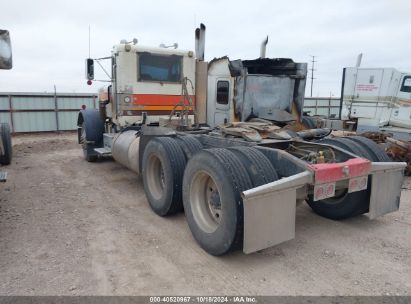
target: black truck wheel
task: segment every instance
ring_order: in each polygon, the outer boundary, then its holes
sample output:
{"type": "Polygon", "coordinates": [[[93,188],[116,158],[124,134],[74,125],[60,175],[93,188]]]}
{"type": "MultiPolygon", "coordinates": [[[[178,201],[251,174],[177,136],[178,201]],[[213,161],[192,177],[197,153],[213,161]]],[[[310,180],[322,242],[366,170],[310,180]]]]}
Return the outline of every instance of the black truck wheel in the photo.
{"type": "Polygon", "coordinates": [[[176,138],[180,144],[180,146],[182,149],[185,155],[187,160],[189,159],[195,154],[203,149],[203,147],[199,140],[197,140],[194,136],[190,135],[178,135],[176,138]]]}
{"type": "Polygon", "coordinates": [[[241,196],[242,191],[252,188],[252,182],[244,166],[234,153],[226,149],[215,148],[201,151],[196,154],[189,160],[184,174],[183,191],[183,200],[185,213],[189,227],[195,239],[204,250],[210,254],[215,255],[222,255],[242,247],[243,241],[243,206],[241,196]]]}
{"type": "Polygon", "coordinates": [[[98,159],[98,155],[94,148],[98,148],[103,147],[103,143],[104,123],[102,119],[99,111],[95,109],[86,109],[80,111],[78,118],[77,124],[79,128],[79,142],[82,146],[84,156],[87,161],[92,162],[96,161],[98,159]]]}
{"type": "Polygon", "coordinates": [[[142,164],[142,176],[145,193],[151,208],[157,215],[164,216],[170,215],[182,210],[183,206],[182,201],[182,183],[186,161],[183,153],[176,140],[168,137],[158,137],[149,141],[144,151],[142,164]]]}
{"type": "Polygon", "coordinates": [[[262,185],[278,180],[278,176],[276,171],[266,156],[261,152],[251,147],[237,146],[239,147],[235,147],[229,148],[240,160],[246,168],[254,187],[262,185]]]}
{"type": "MultiPolygon", "coordinates": [[[[369,203],[370,191],[368,186],[368,189],[361,191],[350,193],[349,194],[347,189],[336,190],[336,194],[334,197],[314,202],[312,194],[308,196],[307,202],[314,212],[324,217],[335,220],[340,220],[345,219],[368,212],[369,208],[369,203]]],[[[337,146],[361,157],[368,159],[372,161],[372,157],[369,152],[357,143],[346,138],[334,138],[330,139],[325,139],[318,142],[337,146]]]]}
{"type": "Polygon", "coordinates": [[[90,144],[87,139],[88,135],[87,134],[87,128],[85,123],[83,123],[81,128],[80,143],[82,147],[84,157],[86,161],[90,162],[94,162],[98,159],[98,155],[95,153],[94,149],[94,145],[90,144]]]}
{"type": "Polygon", "coordinates": [[[0,133],[1,139],[3,146],[3,152],[0,156],[0,164],[4,165],[8,165],[11,163],[12,157],[12,147],[11,136],[10,127],[8,123],[1,123],[0,126],[0,133]]]}
{"type": "Polygon", "coordinates": [[[329,138],[319,141],[319,143],[321,143],[330,144],[348,151],[360,157],[362,157],[372,161],[372,155],[369,154],[367,150],[357,143],[353,141],[351,141],[346,138],[334,137],[336,138],[327,139],[329,138]]]}
{"type": "Polygon", "coordinates": [[[345,139],[350,140],[356,143],[366,149],[372,159],[369,159],[375,162],[390,162],[392,161],[390,157],[386,154],[382,147],[380,146],[376,143],[368,138],[360,136],[347,136],[349,137],[345,137],[345,139]]]}
{"type": "Polygon", "coordinates": [[[346,188],[341,190],[336,190],[336,196],[331,198],[326,199],[317,201],[313,201],[312,195],[309,195],[307,201],[308,204],[314,212],[323,217],[335,220],[340,220],[345,219],[368,212],[369,204],[369,189],[357,192],[349,193],[346,188]]]}

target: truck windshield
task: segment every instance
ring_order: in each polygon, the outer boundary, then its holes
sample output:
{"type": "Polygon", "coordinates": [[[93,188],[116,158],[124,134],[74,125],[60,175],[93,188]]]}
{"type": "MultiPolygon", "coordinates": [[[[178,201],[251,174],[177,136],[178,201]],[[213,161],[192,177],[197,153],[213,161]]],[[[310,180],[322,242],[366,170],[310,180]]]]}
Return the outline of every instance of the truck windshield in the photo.
{"type": "Polygon", "coordinates": [[[406,92],[411,93],[411,76],[405,76],[403,80],[403,82],[400,90],[403,92],[406,92]]]}
{"type": "Polygon", "coordinates": [[[138,53],[138,81],[148,81],[171,82],[181,82],[181,78],[182,56],[170,55],[172,56],[162,55],[155,55],[148,53],[138,53]]]}

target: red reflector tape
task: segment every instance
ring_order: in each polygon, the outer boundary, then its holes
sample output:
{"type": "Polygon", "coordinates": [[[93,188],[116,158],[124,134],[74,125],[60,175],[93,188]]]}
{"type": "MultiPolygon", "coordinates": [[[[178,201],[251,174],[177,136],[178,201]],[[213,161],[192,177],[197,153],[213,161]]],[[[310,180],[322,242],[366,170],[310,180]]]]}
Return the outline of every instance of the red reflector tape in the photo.
{"type": "Polygon", "coordinates": [[[365,176],[369,174],[371,170],[371,162],[365,159],[361,158],[354,158],[342,163],[322,164],[315,164],[309,165],[315,174],[315,184],[320,183],[319,184],[332,182],[345,179],[349,179],[355,177],[361,176],[365,176]]]}

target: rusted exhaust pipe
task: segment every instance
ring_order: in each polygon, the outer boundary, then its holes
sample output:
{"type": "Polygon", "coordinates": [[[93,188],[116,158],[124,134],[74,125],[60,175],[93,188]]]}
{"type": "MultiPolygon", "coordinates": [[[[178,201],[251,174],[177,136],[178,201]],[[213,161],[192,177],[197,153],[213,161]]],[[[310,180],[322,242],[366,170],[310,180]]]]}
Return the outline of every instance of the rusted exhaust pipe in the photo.
{"type": "Polygon", "coordinates": [[[266,46],[268,42],[268,36],[262,41],[260,49],[260,58],[265,58],[266,56],[266,46]]]}
{"type": "Polygon", "coordinates": [[[206,29],[205,25],[201,23],[200,26],[200,28],[197,28],[195,32],[195,50],[197,59],[201,61],[204,61],[205,51],[205,35],[206,29]]]}

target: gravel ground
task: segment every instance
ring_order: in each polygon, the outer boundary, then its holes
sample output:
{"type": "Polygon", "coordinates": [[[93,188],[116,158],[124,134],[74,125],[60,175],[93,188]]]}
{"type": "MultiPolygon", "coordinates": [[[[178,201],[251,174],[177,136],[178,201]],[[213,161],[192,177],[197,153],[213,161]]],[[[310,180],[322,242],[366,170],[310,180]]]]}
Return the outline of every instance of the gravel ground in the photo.
{"type": "Polygon", "coordinates": [[[411,179],[407,178],[404,183],[400,211],[372,221],[363,216],[340,222],[328,220],[313,214],[306,204],[297,207],[296,239],[250,255],[238,252],[222,257],[212,257],[199,248],[191,235],[183,214],[167,218],[160,218],[151,211],[144,195],[141,179],[110,159],[95,163],[84,162],[75,134],[21,136],[13,138],[15,156],[11,165],[3,168],[10,174],[7,183],[1,186],[0,205],[0,295],[195,295],[238,294],[269,295],[411,295],[411,179]]]}

